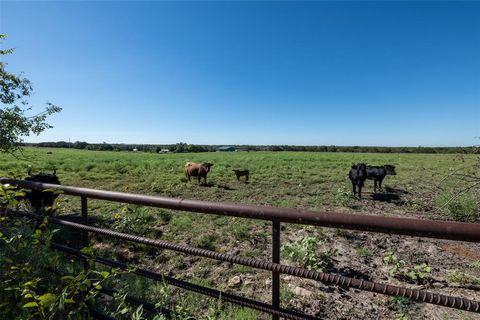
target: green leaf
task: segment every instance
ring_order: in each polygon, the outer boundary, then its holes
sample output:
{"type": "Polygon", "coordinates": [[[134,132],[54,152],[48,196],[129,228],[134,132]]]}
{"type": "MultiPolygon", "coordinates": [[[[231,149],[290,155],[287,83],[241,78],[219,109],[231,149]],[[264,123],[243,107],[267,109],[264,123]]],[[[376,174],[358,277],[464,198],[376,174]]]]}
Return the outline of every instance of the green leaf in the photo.
{"type": "Polygon", "coordinates": [[[29,308],[38,307],[38,306],[37,302],[30,302],[22,306],[22,308],[29,308]]]}
{"type": "Polygon", "coordinates": [[[42,233],[43,232],[39,229],[36,229],[34,234],[33,236],[34,238],[38,238],[41,237],[42,233]]]}
{"type": "Polygon", "coordinates": [[[48,306],[55,302],[55,301],[57,298],[57,296],[55,294],[51,293],[47,293],[39,297],[38,298],[38,299],[42,305],[48,306]]]}
{"type": "Polygon", "coordinates": [[[111,274],[107,271],[102,271],[101,274],[104,279],[105,279],[111,274]]]}
{"type": "Polygon", "coordinates": [[[93,255],[93,249],[90,247],[85,247],[80,250],[80,251],[85,254],[88,255],[93,255]]]}

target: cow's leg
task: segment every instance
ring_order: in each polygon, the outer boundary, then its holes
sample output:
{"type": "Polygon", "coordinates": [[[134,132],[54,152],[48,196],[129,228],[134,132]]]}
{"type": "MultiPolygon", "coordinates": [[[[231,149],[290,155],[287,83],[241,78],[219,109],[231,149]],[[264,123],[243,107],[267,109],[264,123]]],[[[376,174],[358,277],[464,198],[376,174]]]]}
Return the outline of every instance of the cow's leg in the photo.
{"type": "Polygon", "coordinates": [[[198,175],[198,183],[201,184],[201,177],[202,176],[198,175]]]}
{"type": "Polygon", "coordinates": [[[237,173],[236,178],[237,176],[237,181],[241,180],[240,179],[240,177],[237,173]]]}
{"type": "Polygon", "coordinates": [[[361,199],[361,194],[362,186],[358,186],[358,192],[360,201],[362,198],[361,199]]]}
{"type": "Polygon", "coordinates": [[[207,184],[207,175],[204,176],[204,182],[206,186],[207,184]]]}
{"type": "Polygon", "coordinates": [[[374,180],[374,193],[376,193],[377,185],[377,180],[374,180]]]}
{"type": "Polygon", "coordinates": [[[352,184],[353,194],[355,198],[356,192],[356,187],[354,182],[352,180],[352,184]]]}
{"type": "Polygon", "coordinates": [[[246,177],[245,182],[248,182],[249,178],[249,175],[248,174],[244,177],[246,177]]]}
{"type": "Polygon", "coordinates": [[[383,179],[380,179],[379,182],[379,187],[381,191],[382,189],[382,183],[383,179]]]}

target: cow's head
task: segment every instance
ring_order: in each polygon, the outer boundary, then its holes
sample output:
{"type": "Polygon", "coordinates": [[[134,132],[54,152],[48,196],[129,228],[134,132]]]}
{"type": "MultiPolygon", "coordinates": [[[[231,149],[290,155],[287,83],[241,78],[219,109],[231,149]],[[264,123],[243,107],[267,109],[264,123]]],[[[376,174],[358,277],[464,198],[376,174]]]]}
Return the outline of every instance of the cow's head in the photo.
{"type": "Polygon", "coordinates": [[[206,163],[202,163],[201,167],[202,165],[202,168],[206,171],[204,172],[209,172],[211,167],[212,165],[213,167],[213,164],[208,162],[204,162],[206,163]]]}
{"type": "Polygon", "coordinates": [[[391,165],[384,165],[384,168],[387,175],[396,175],[395,168],[395,166],[391,165]]]}
{"type": "Polygon", "coordinates": [[[366,170],[367,165],[364,163],[359,163],[356,165],[356,169],[361,170],[366,170]]]}

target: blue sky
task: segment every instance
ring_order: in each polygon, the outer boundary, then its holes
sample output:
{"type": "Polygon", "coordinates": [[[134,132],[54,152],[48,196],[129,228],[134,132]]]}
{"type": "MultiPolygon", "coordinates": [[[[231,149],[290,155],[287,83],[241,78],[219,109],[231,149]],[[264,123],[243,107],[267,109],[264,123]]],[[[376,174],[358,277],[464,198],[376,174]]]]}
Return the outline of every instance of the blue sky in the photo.
{"type": "Polygon", "coordinates": [[[6,59],[9,71],[22,72],[33,82],[35,93],[31,100],[39,110],[47,100],[63,107],[63,111],[50,119],[55,128],[26,140],[31,142],[61,140],[120,143],[150,143],[251,144],[431,146],[474,145],[480,132],[480,2],[58,2],[2,2],[0,6],[0,32],[9,35],[2,47],[14,47],[17,51],[6,59]]]}

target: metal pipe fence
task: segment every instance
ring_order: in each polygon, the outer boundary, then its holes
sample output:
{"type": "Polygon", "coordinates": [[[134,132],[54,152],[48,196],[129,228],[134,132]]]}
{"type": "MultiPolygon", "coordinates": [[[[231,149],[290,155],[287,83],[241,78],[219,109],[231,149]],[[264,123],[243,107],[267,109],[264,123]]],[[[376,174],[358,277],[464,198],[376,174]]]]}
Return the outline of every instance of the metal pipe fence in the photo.
{"type": "MultiPolygon", "coordinates": [[[[394,296],[403,296],[415,301],[428,303],[480,313],[480,302],[468,299],[374,282],[284,265],[280,264],[280,231],[281,223],[303,224],[384,233],[475,242],[480,242],[480,224],[377,216],[276,208],[265,206],[251,206],[223,203],[158,197],[67,186],[63,186],[19,180],[0,178],[0,183],[7,183],[34,190],[57,189],[68,195],[81,197],[82,224],[49,217],[50,222],[82,230],[82,245],[89,246],[88,232],[145,244],[156,247],[243,265],[272,272],[272,296],[271,305],[251,300],[237,296],[192,284],[179,283],[177,279],[169,278],[168,283],[214,297],[221,295],[223,300],[242,305],[271,314],[273,320],[282,317],[291,319],[310,318],[314,317],[280,308],[280,273],[311,279],[325,283],[354,288],[394,296]],[[225,254],[117,232],[110,230],[88,226],[88,198],[200,213],[204,213],[272,221],[272,262],[225,254]]],[[[77,250],[56,244],[51,244],[55,249],[69,252],[83,258],[85,268],[89,267],[88,260],[122,268],[121,263],[97,257],[90,257],[77,250]]],[[[147,270],[136,269],[136,274],[157,280],[159,275],[147,270]]],[[[10,210],[10,212],[38,218],[38,215],[24,212],[10,210]]]]}

